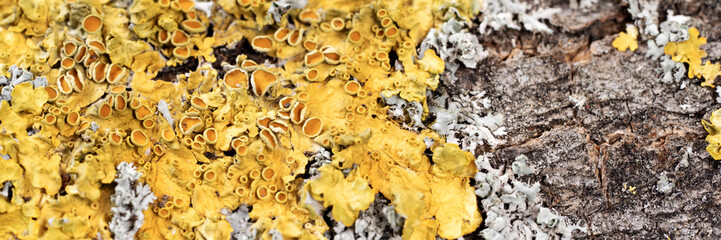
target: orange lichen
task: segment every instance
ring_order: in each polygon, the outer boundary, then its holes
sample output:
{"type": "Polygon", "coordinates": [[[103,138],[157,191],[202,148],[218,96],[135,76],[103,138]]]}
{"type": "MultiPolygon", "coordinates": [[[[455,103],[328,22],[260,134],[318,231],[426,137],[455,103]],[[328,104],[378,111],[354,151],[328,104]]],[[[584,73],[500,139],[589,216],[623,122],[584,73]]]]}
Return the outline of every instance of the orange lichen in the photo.
{"type": "Polygon", "coordinates": [[[205,102],[204,100],[203,100],[199,97],[193,97],[190,102],[192,107],[193,107],[198,110],[206,110],[208,106],[205,102]]]}
{"type": "Polygon", "coordinates": [[[256,196],[260,199],[268,199],[271,194],[267,187],[265,186],[259,186],[256,192],[256,196]]]}
{"type": "Polygon", "coordinates": [[[87,51],[87,55],[83,61],[83,65],[86,67],[88,67],[99,59],[99,56],[95,49],[88,49],[87,51]]]}
{"type": "Polygon", "coordinates": [[[267,167],[262,170],[261,175],[262,178],[267,181],[271,181],[275,175],[275,170],[272,169],[274,168],[267,167]]]}
{"type": "Polygon", "coordinates": [[[66,117],[66,121],[69,125],[74,126],[78,125],[80,121],[80,115],[76,112],[70,112],[66,117]]]}
{"type": "Polygon", "coordinates": [[[303,41],[303,46],[307,51],[311,51],[316,49],[318,46],[318,44],[314,41],[310,40],[307,40],[303,41]]]}
{"type": "Polygon", "coordinates": [[[61,93],[66,94],[68,94],[72,92],[73,90],[71,80],[72,82],[72,76],[62,75],[57,79],[57,83],[58,89],[61,93]]]}
{"type": "Polygon", "coordinates": [[[344,86],[344,90],[348,93],[353,95],[357,94],[360,90],[361,88],[360,83],[359,83],[355,81],[348,81],[344,86]]]}
{"type": "Polygon", "coordinates": [[[705,80],[701,85],[703,86],[714,87],[714,81],[717,76],[721,74],[721,70],[719,70],[719,63],[713,64],[707,61],[705,65],[702,65],[702,58],[707,56],[707,52],[699,47],[707,42],[705,37],[700,37],[699,31],[695,28],[688,28],[689,36],[688,40],[681,42],[669,42],[664,48],[664,53],[671,56],[671,59],[677,62],[688,63],[688,78],[704,78],[705,80]]]}
{"type": "Polygon", "coordinates": [[[280,42],[284,41],[288,38],[290,31],[289,29],[284,27],[280,27],[275,31],[273,36],[275,40],[280,42]]]}
{"type": "Polygon", "coordinates": [[[187,116],[182,118],[179,122],[179,126],[180,130],[184,135],[188,135],[195,131],[203,126],[203,122],[200,118],[187,116]]]}
{"type": "Polygon", "coordinates": [[[105,45],[103,42],[96,40],[89,40],[87,44],[89,48],[93,49],[94,50],[98,53],[105,53],[106,49],[105,50],[105,45]]]}
{"type": "MultiPolygon", "coordinates": [[[[701,66],[701,59],[707,56],[707,53],[703,50],[699,49],[701,45],[706,44],[706,38],[698,36],[700,35],[699,31],[695,28],[689,28],[689,39],[685,41],[681,42],[669,42],[664,48],[665,54],[670,55],[673,60],[677,62],[681,62],[688,63],[690,65],[701,66]]],[[[689,77],[692,77],[693,75],[692,71],[689,71],[689,77]]]]}
{"type": "Polygon", "coordinates": [[[108,103],[103,103],[98,109],[98,115],[102,118],[106,118],[110,116],[112,112],[112,108],[110,104],[108,103]]]}
{"type": "Polygon", "coordinates": [[[203,138],[205,141],[206,142],[210,144],[214,144],[216,143],[218,138],[217,134],[218,134],[216,130],[213,128],[207,128],[203,133],[203,138]]]}
{"type": "Polygon", "coordinates": [[[298,124],[300,124],[305,118],[307,109],[306,108],[306,104],[305,104],[301,102],[297,102],[292,109],[290,113],[290,119],[293,123],[298,124]]]}
{"type": "Polygon", "coordinates": [[[56,100],[58,96],[58,91],[55,87],[51,86],[46,86],[45,89],[49,97],[48,101],[51,102],[56,100]]]}
{"type": "Polygon", "coordinates": [[[75,65],[76,62],[75,61],[73,58],[64,58],[61,62],[61,67],[67,70],[72,69],[75,65]]]}
{"type": "Polygon", "coordinates": [[[95,64],[91,65],[90,70],[91,68],[91,73],[92,79],[96,82],[101,82],[105,80],[106,72],[106,64],[103,62],[96,62],[95,64]]]}
{"type": "Polygon", "coordinates": [[[266,70],[262,69],[258,69],[251,74],[251,83],[253,92],[257,96],[263,96],[267,91],[271,84],[273,84],[276,80],[276,76],[266,70]]]}
{"type": "Polygon", "coordinates": [[[184,31],[180,30],[175,30],[172,35],[171,38],[171,44],[175,46],[183,46],[189,43],[189,37],[184,31]]]}
{"type": "Polygon", "coordinates": [[[67,41],[63,46],[62,50],[62,54],[68,56],[72,56],[74,55],[76,50],[77,50],[77,46],[74,42],[70,41],[67,41]]]}
{"type": "Polygon", "coordinates": [[[241,68],[242,68],[247,71],[252,71],[256,69],[257,69],[258,65],[255,61],[246,59],[241,62],[241,68]]]}
{"type": "Polygon", "coordinates": [[[121,79],[125,77],[126,70],[123,68],[113,63],[106,67],[106,74],[105,78],[107,82],[113,84],[122,82],[121,81],[121,79]]]}
{"type": "Polygon", "coordinates": [[[275,194],[275,200],[279,203],[283,204],[284,203],[288,200],[288,197],[286,193],[281,191],[275,194]]]}
{"type": "Polygon", "coordinates": [[[321,21],[321,18],[317,11],[310,9],[304,9],[299,15],[300,20],[307,23],[317,23],[321,21]]]}
{"type": "Polygon", "coordinates": [[[149,140],[146,134],[141,130],[133,130],[131,133],[129,138],[131,143],[135,145],[136,146],[144,146],[148,144],[149,140]]]}
{"type": "Polygon", "coordinates": [[[694,71],[693,75],[697,77],[700,76],[706,79],[701,84],[701,86],[715,87],[714,82],[716,78],[721,74],[721,64],[717,62],[717,63],[713,64],[708,60],[703,66],[697,67],[692,70],[691,69],[688,71],[694,71]]]}
{"type": "Polygon", "coordinates": [[[261,52],[268,52],[272,49],[274,44],[272,39],[270,37],[266,36],[257,36],[252,40],[251,45],[256,51],[261,52]]]}
{"type": "Polygon", "coordinates": [[[138,120],[144,120],[151,117],[154,112],[150,110],[150,108],[145,105],[140,105],[142,106],[137,107],[134,112],[135,116],[138,120]]]}
{"type": "Polygon", "coordinates": [[[314,137],[318,136],[321,132],[323,125],[322,121],[319,119],[314,117],[306,120],[302,128],[304,134],[309,137],[314,137]]]}
{"type": "Polygon", "coordinates": [[[330,24],[333,29],[333,30],[338,31],[342,30],[345,26],[345,22],[343,19],[339,18],[335,18],[333,19],[332,19],[330,24]]]}
{"type": "Polygon", "coordinates": [[[325,62],[332,65],[336,65],[340,63],[341,59],[341,57],[340,55],[336,50],[332,48],[328,48],[328,49],[323,50],[323,55],[325,62]]]}
{"type": "Polygon", "coordinates": [[[174,131],[170,129],[166,129],[161,132],[161,136],[162,140],[166,142],[170,142],[174,140],[176,135],[174,131]]]}
{"type": "Polygon", "coordinates": [[[319,64],[324,60],[324,56],[323,53],[317,50],[313,50],[305,55],[304,60],[305,65],[309,67],[311,67],[315,66],[319,64]]]}
{"type": "Polygon", "coordinates": [[[398,31],[397,27],[393,26],[390,27],[385,29],[384,31],[384,35],[389,38],[396,38],[394,37],[398,36],[399,31],[398,31]]]}
{"type": "Polygon", "coordinates": [[[279,106],[281,110],[290,110],[295,102],[295,98],[289,96],[282,98],[279,102],[279,106]]]}
{"type": "Polygon", "coordinates": [[[281,120],[274,120],[268,124],[268,128],[272,131],[276,133],[283,134],[288,133],[289,129],[290,126],[285,122],[281,120]]]}
{"type": "Polygon", "coordinates": [[[230,89],[243,89],[247,88],[248,84],[248,76],[246,72],[240,69],[233,69],[225,74],[224,79],[224,85],[230,89]]]}
{"type": "Polygon", "coordinates": [[[83,19],[83,23],[82,25],[84,30],[89,33],[95,33],[101,29],[102,27],[102,20],[100,16],[96,15],[89,15],[83,19]]]}
{"type": "Polygon", "coordinates": [[[181,22],[180,25],[183,29],[184,30],[191,33],[201,33],[206,31],[206,26],[201,22],[195,19],[188,19],[181,22]]]}
{"type": "Polygon", "coordinates": [[[179,59],[187,59],[189,56],[190,58],[190,50],[188,47],[184,46],[180,47],[177,47],[173,49],[173,56],[179,59]]]}
{"type": "Polygon", "coordinates": [[[158,33],[157,38],[159,42],[165,44],[169,42],[171,38],[170,39],[170,34],[165,30],[159,30],[158,33]]]}
{"type": "Polygon", "coordinates": [[[360,43],[360,42],[362,39],[362,37],[359,31],[353,30],[349,32],[348,36],[348,40],[349,40],[353,43],[360,43]]]}
{"type": "Polygon", "coordinates": [[[296,29],[291,32],[289,37],[287,39],[287,43],[292,46],[296,46],[301,42],[303,35],[303,31],[302,29],[298,30],[296,29]]]}
{"type": "Polygon", "coordinates": [[[152,119],[144,119],[141,124],[143,128],[147,129],[151,129],[155,127],[156,122],[152,119]]]}
{"type": "Polygon", "coordinates": [[[278,140],[274,133],[273,133],[268,129],[262,129],[260,132],[261,139],[263,140],[270,149],[274,149],[278,147],[278,140]]]}

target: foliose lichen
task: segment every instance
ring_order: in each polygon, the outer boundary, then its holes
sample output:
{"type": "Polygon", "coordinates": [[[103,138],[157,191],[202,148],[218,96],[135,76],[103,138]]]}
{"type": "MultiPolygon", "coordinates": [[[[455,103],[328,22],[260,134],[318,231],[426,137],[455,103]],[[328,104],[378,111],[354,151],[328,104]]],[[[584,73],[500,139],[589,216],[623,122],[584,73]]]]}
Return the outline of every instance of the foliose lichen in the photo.
{"type": "Polygon", "coordinates": [[[546,239],[571,239],[573,231],[578,230],[585,232],[586,228],[568,224],[565,217],[557,215],[550,209],[544,206],[539,194],[540,190],[540,183],[527,184],[516,179],[515,175],[521,176],[529,170],[521,166],[525,165],[525,157],[519,156],[513,164],[513,171],[504,170],[502,166],[498,169],[492,167],[489,161],[493,154],[484,154],[476,159],[476,165],[479,170],[474,177],[477,184],[475,193],[484,199],[481,202],[486,213],[487,217],[484,223],[486,228],[480,232],[481,236],[486,239],[521,239],[525,238],[546,239]]]}
{"type": "Polygon", "coordinates": [[[117,165],[118,174],[114,181],[116,184],[115,191],[110,197],[113,204],[111,208],[112,218],[109,224],[110,229],[113,234],[115,239],[132,239],[144,222],[144,216],[143,211],[147,210],[149,206],[156,198],[148,185],[137,182],[141,175],[131,163],[123,162],[117,165]]]}

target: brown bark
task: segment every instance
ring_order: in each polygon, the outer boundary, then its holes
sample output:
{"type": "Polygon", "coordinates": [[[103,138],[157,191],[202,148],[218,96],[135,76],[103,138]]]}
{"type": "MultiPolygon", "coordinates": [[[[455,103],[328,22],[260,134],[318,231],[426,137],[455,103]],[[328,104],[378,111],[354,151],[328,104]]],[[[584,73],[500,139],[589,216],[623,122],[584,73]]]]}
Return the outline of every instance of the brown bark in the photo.
{"type": "MultiPolygon", "coordinates": [[[[646,43],[639,40],[640,48],[634,52],[620,52],[610,46],[617,33],[633,22],[625,7],[619,7],[619,2],[599,3],[599,9],[587,14],[566,10],[551,22],[557,32],[544,35],[507,30],[480,37],[484,45],[493,55],[476,69],[462,69],[458,71],[459,83],[448,90],[452,95],[474,90],[486,91],[491,100],[492,112],[505,114],[506,143],[494,149],[480,149],[475,153],[494,151],[493,165],[509,167],[519,153],[529,157],[529,165],[537,169],[536,173],[520,179],[530,182],[541,182],[541,192],[546,205],[575,223],[590,228],[587,233],[575,233],[576,238],[586,239],[721,239],[721,198],[717,192],[720,186],[719,162],[713,160],[705,150],[705,131],[700,122],[719,106],[714,89],[700,86],[701,79],[684,80],[689,84],[681,90],[681,83],[660,83],[659,62],[645,57],[646,43]],[[663,171],[676,185],[668,195],[657,191],[657,181],[663,171]],[[587,98],[587,102],[578,108],[568,98],[573,95],[587,98]],[[686,157],[688,166],[679,163],[686,157]],[[511,43],[511,38],[517,40],[514,48],[511,43]]],[[[721,7],[713,1],[689,1],[661,3],[658,14],[663,17],[668,9],[694,18],[688,25],[698,28],[709,43],[704,47],[709,53],[707,60],[718,61],[721,50],[721,7]]],[[[567,8],[567,1],[548,5],[567,8]]],[[[465,238],[475,238],[472,233],[465,238]]]]}

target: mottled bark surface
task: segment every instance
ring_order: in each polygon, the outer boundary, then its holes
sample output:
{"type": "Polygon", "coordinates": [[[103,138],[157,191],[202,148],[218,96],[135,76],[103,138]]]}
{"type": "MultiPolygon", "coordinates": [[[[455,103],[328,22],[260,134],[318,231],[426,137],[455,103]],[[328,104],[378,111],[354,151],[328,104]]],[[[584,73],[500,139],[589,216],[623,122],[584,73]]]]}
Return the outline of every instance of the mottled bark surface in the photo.
{"type": "MultiPolygon", "coordinates": [[[[699,79],[687,80],[687,86],[682,89],[680,83],[668,84],[659,82],[659,62],[645,57],[646,43],[639,40],[640,49],[634,52],[620,52],[611,47],[611,40],[633,20],[619,1],[598,4],[599,8],[589,13],[566,10],[550,23],[557,31],[552,34],[534,34],[529,32],[504,31],[481,37],[484,45],[493,55],[476,69],[461,69],[457,74],[460,80],[453,89],[448,90],[452,95],[474,90],[485,90],[491,100],[492,112],[505,114],[508,134],[504,138],[506,143],[494,149],[478,149],[477,153],[494,152],[493,167],[509,167],[517,155],[524,154],[530,159],[529,164],[537,169],[536,173],[521,179],[530,182],[539,181],[545,205],[568,217],[570,221],[589,228],[587,233],[575,233],[576,238],[590,239],[721,239],[721,199],[717,193],[721,179],[718,162],[714,161],[705,150],[705,131],[701,123],[718,106],[714,89],[701,87],[699,79]],[[657,183],[663,171],[676,185],[668,195],[657,191],[657,183]],[[587,99],[578,107],[570,98],[587,99]]],[[[694,17],[689,25],[697,27],[707,39],[708,60],[718,61],[721,49],[721,7],[717,1],[690,1],[663,2],[658,9],[662,22],[668,10],[694,17]]],[[[567,1],[548,3],[544,5],[568,9],[567,1]]]]}

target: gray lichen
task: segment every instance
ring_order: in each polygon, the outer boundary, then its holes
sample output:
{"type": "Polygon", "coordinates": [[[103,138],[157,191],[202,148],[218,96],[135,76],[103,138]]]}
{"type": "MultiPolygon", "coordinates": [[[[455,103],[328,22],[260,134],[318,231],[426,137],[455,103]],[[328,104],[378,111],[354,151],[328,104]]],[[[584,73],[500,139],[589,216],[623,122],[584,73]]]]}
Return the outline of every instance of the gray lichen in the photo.
{"type": "MultiPolygon", "coordinates": [[[[334,233],[333,240],[375,240],[386,239],[401,240],[402,228],[405,219],[397,213],[392,206],[389,205],[389,200],[377,194],[374,200],[367,210],[361,212],[352,227],[347,228],[340,222],[336,222],[331,230],[334,233]]],[[[331,235],[328,231],[326,238],[331,239],[331,235]]]]}
{"type": "Polygon", "coordinates": [[[672,60],[669,56],[664,54],[663,48],[670,42],[678,42],[688,40],[688,26],[684,25],[689,19],[689,17],[680,15],[673,15],[673,12],[669,12],[667,16],[667,20],[660,24],[660,32],[656,31],[656,35],[651,35],[652,39],[647,40],[648,50],[646,56],[656,60],[660,61],[661,68],[658,70],[662,75],[660,81],[665,83],[678,82],[682,80],[686,72],[686,68],[684,64],[672,60]]]}
{"type": "Polygon", "coordinates": [[[423,124],[422,119],[423,109],[423,105],[419,102],[410,102],[402,98],[397,95],[393,95],[388,97],[381,94],[385,104],[389,107],[387,113],[390,118],[396,120],[401,123],[404,128],[412,130],[417,130],[426,128],[423,124]]]}
{"type": "Polygon", "coordinates": [[[681,159],[674,169],[676,171],[678,171],[680,169],[685,168],[689,166],[689,158],[693,157],[695,155],[693,151],[692,146],[689,144],[690,145],[686,146],[685,150],[681,159]]]}
{"type": "Polygon", "coordinates": [[[517,30],[523,29],[533,32],[551,33],[554,31],[547,26],[540,20],[548,19],[561,10],[557,8],[541,8],[529,13],[531,6],[526,3],[513,0],[487,0],[483,2],[482,15],[482,20],[479,26],[479,32],[485,34],[490,32],[489,26],[493,31],[497,31],[504,27],[517,30]]]}
{"type": "Polygon", "coordinates": [[[499,113],[492,114],[489,109],[490,105],[490,100],[485,96],[485,92],[471,91],[472,92],[456,95],[449,97],[445,92],[441,96],[435,97],[430,107],[430,111],[435,115],[436,121],[429,127],[438,133],[447,137],[447,142],[458,144],[463,150],[474,152],[476,148],[484,144],[491,147],[495,147],[504,141],[496,137],[506,135],[505,127],[502,127],[504,120],[504,115],[499,113]]]}
{"type": "Polygon", "coordinates": [[[253,240],[257,238],[258,234],[257,229],[252,226],[253,222],[250,221],[248,205],[242,204],[236,211],[232,212],[226,208],[221,209],[221,213],[225,215],[225,219],[231,226],[233,230],[232,235],[233,239],[244,240],[253,240]]]}
{"type": "Polygon", "coordinates": [[[659,81],[666,83],[677,82],[681,81],[684,77],[686,72],[686,68],[682,63],[673,61],[671,58],[666,55],[662,59],[660,64],[661,68],[658,70],[661,72],[662,76],[659,81]]]}
{"type": "Polygon", "coordinates": [[[626,0],[625,2],[629,5],[628,10],[632,16],[635,21],[635,25],[639,28],[639,32],[646,35],[655,36],[659,34],[658,25],[658,10],[659,0],[626,0]]]}
{"type": "Polygon", "coordinates": [[[457,21],[459,17],[455,8],[449,8],[447,15],[449,15],[447,21],[443,23],[440,29],[431,29],[421,43],[419,50],[419,58],[423,57],[426,50],[433,48],[438,54],[440,58],[444,60],[446,71],[443,75],[445,80],[451,84],[456,80],[455,73],[462,63],[465,67],[474,69],[480,61],[487,57],[488,53],[479,42],[476,36],[468,32],[467,28],[469,24],[464,21],[457,21]]]}
{"type": "Polygon", "coordinates": [[[689,27],[684,24],[691,19],[687,16],[679,15],[673,15],[673,12],[669,11],[667,16],[667,20],[660,24],[660,33],[653,35],[655,38],[648,41],[649,50],[646,55],[654,59],[660,59],[664,55],[663,48],[667,43],[684,41],[688,39],[688,31],[689,27]]]}
{"type": "Polygon", "coordinates": [[[666,172],[662,172],[659,176],[659,180],[657,182],[656,190],[662,193],[667,194],[671,193],[671,192],[675,185],[674,181],[669,179],[666,172]]]}
{"type": "Polygon", "coordinates": [[[9,198],[10,194],[11,196],[11,189],[13,186],[11,181],[7,181],[2,184],[2,188],[0,190],[0,195],[6,197],[4,198],[9,198]]]}
{"type": "Polygon", "coordinates": [[[675,15],[669,9],[666,21],[659,24],[658,10],[659,0],[625,0],[629,6],[628,9],[634,20],[634,25],[640,29],[640,35],[641,39],[647,39],[648,51],[645,55],[660,62],[661,68],[657,70],[661,75],[660,81],[665,83],[680,82],[686,74],[686,68],[683,63],[675,62],[667,55],[665,55],[663,49],[667,43],[685,41],[688,37],[688,28],[685,24],[690,18],[686,16],[679,15],[675,15]]]}
{"type": "Polygon", "coordinates": [[[588,99],[585,96],[576,94],[573,94],[568,97],[568,99],[569,101],[574,104],[575,107],[579,109],[583,109],[583,108],[586,104],[588,99]]]}
{"type": "Polygon", "coordinates": [[[520,177],[530,174],[534,172],[533,168],[527,165],[528,157],[522,154],[518,156],[512,164],[512,169],[513,173],[520,177]]]}
{"type": "Polygon", "coordinates": [[[213,11],[213,7],[215,4],[214,2],[210,1],[196,1],[195,4],[194,8],[206,14],[206,16],[210,17],[212,15],[213,11]]]}
{"type": "Polygon", "coordinates": [[[308,173],[312,176],[316,176],[319,174],[318,169],[324,165],[329,164],[332,162],[331,157],[331,153],[326,149],[321,147],[317,147],[316,152],[316,153],[309,158],[310,168],[309,166],[309,171],[308,173]]]}
{"type": "Polygon", "coordinates": [[[284,238],[280,232],[279,230],[275,229],[270,229],[268,232],[268,234],[271,236],[271,240],[283,240],[284,238]]]}
{"type": "Polygon", "coordinates": [[[683,63],[675,62],[667,55],[665,55],[663,49],[667,43],[683,41],[688,39],[688,27],[684,25],[689,19],[689,17],[680,15],[674,15],[670,9],[667,15],[667,20],[659,24],[658,15],[659,0],[626,0],[629,6],[628,9],[634,20],[634,25],[639,28],[640,35],[641,39],[647,39],[648,51],[645,55],[660,62],[661,68],[657,70],[661,75],[660,81],[665,83],[680,82],[686,74],[686,68],[683,63]]]}
{"type": "Polygon", "coordinates": [[[160,113],[166,120],[172,127],[174,123],[174,120],[171,113],[170,113],[168,105],[165,101],[161,99],[158,103],[157,106],[160,113]]]}
{"type": "MultiPolygon", "coordinates": [[[[491,166],[489,160],[493,155],[486,154],[479,157],[475,163],[479,170],[474,177],[477,183],[476,194],[483,199],[481,203],[487,216],[484,221],[485,229],[479,234],[486,239],[571,239],[573,231],[578,230],[585,232],[585,228],[572,225],[567,225],[565,217],[557,215],[544,206],[539,194],[541,186],[539,182],[529,185],[515,179],[514,172],[504,172],[503,168],[496,169],[491,166]]],[[[524,161],[523,157],[519,157],[514,171],[522,169],[520,162],[524,161]]]]}
{"type": "Polygon", "coordinates": [[[0,76],[0,101],[8,101],[12,100],[11,93],[15,85],[26,82],[31,82],[34,87],[43,87],[48,85],[47,79],[44,77],[35,77],[32,73],[28,71],[13,65],[7,70],[11,75],[9,79],[4,76],[0,76]]]}
{"type": "Polygon", "coordinates": [[[570,0],[569,3],[570,8],[575,9],[580,9],[584,12],[589,12],[592,10],[594,10],[598,2],[598,0],[580,0],[580,2],[577,0],[570,0]]]}
{"type": "Polygon", "coordinates": [[[135,234],[140,228],[144,221],[144,217],[143,210],[147,209],[149,204],[156,199],[149,186],[141,184],[138,180],[141,175],[130,162],[122,162],[117,167],[117,176],[115,180],[116,185],[115,192],[111,197],[113,204],[111,208],[112,216],[109,226],[111,231],[114,235],[115,239],[132,239],[135,234]]]}
{"type": "Polygon", "coordinates": [[[270,7],[267,11],[268,16],[275,22],[281,22],[281,17],[287,12],[292,9],[300,9],[304,8],[307,3],[307,0],[281,0],[277,1],[273,1],[270,7]]]}

